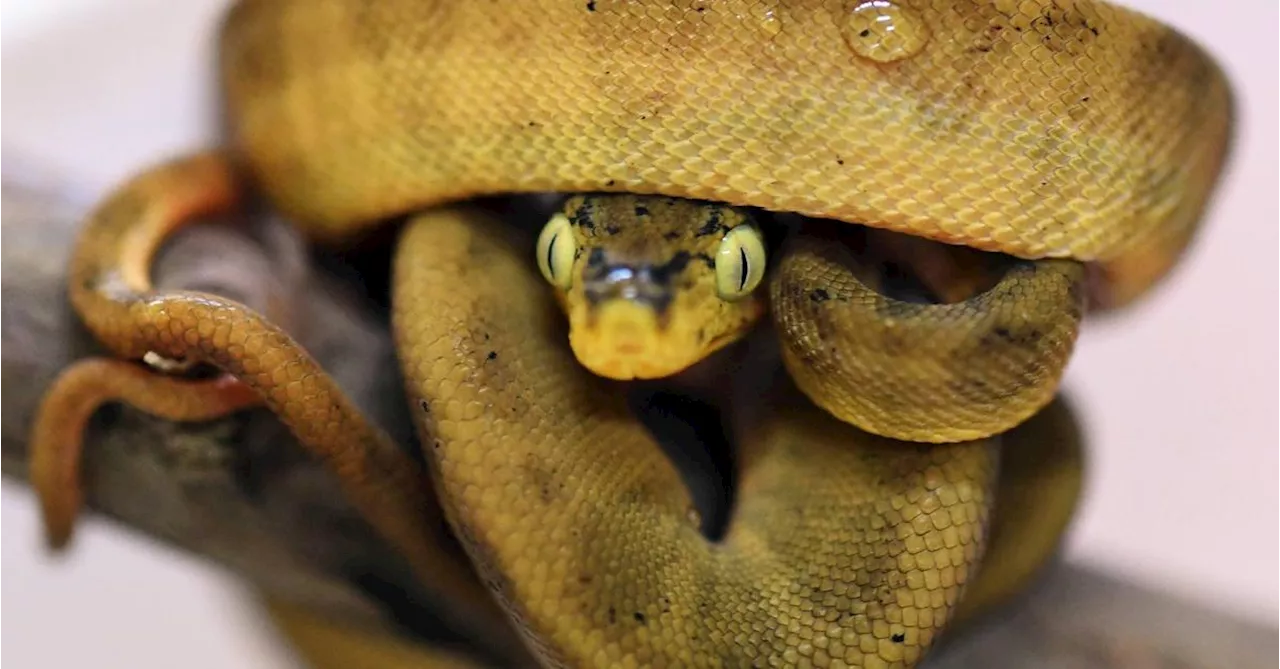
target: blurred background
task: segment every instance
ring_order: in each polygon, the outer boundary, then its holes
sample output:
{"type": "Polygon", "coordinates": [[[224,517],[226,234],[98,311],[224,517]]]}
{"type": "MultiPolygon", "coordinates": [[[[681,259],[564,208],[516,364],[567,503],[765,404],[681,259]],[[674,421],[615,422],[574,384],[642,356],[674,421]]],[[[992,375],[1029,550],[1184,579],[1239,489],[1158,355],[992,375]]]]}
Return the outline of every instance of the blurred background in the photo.
{"type": "MultiPolygon", "coordinates": [[[[1123,0],[1185,31],[1210,49],[1223,63],[1238,95],[1236,152],[1198,242],[1166,285],[1127,313],[1085,329],[1064,384],[1085,426],[1090,448],[1085,497],[1065,549],[1071,561],[1104,570],[1138,584],[1192,599],[1206,607],[1276,626],[1278,589],[1277,478],[1280,435],[1277,431],[1277,254],[1280,214],[1277,204],[1277,3],[1272,0],[1123,0]]],[[[144,165],[209,142],[214,135],[213,29],[228,0],[3,0],[3,73],[11,83],[2,113],[10,131],[3,139],[4,179],[52,178],[85,205],[144,165]]],[[[232,580],[207,565],[92,518],[81,524],[73,552],[55,561],[44,556],[35,504],[27,488],[5,479],[1,509],[10,540],[2,545],[3,605],[12,614],[2,634],[16,667],[106,666],[165,667],[291,667],[289,657],[232,580]]]]}

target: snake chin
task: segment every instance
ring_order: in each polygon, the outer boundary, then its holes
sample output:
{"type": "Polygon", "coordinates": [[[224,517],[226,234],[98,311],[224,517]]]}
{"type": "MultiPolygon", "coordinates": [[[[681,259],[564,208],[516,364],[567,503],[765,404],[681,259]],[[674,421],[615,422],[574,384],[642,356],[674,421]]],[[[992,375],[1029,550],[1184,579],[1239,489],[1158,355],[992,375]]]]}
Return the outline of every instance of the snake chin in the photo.
{"type": "Polygon", "coordinates": [[[692,367],[737,338],[730,334],[708,341],[701,341],[697,333],[661,316],[651,307],[628,300],[616,300],[601,304],[591,310],[574,313],[570,320],[570,346],[579,363],[592,373],[602,377],[621,381],[660,379],[674,376],[692,367]]]}

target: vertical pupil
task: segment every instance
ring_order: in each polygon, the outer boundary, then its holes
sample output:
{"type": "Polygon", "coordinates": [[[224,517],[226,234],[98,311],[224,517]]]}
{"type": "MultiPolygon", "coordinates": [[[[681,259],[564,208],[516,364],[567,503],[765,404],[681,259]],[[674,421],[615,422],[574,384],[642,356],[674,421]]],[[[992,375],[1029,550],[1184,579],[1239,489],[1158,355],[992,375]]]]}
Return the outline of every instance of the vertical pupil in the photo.
{"type": "Polygon", "coordinates": [[[546,263],[548,271],[553,278],[555,275],[555,268],[552,261],[553,257],[553,250],[558,237],[558,233],[552,236],[552,237],[548,243],[546,251],[546,263]]]}
{"type": "Polygon", "coordinates": [[[745,247],[739,247],[740,254],[741,270],[739,290],[743,290],[745,287],[749,273],[749,268],[747,255],[745,251],[745,247]]]}

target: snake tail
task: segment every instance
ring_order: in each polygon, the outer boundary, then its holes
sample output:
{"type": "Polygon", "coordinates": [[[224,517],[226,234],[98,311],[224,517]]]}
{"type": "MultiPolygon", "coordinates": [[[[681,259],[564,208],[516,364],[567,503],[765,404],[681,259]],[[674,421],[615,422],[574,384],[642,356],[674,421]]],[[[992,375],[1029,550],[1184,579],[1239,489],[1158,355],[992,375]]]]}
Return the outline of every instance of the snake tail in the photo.
{"type": "MultiPolygon", "coordinates": [[[[135,371],[95,381],[86,380],[89,374],[122,372],[120,366],[73,367],[44,399],[39,425],[58,429],[36,430],[31,448],[37,461],[52,463],[39,479],[52,543],[66,542],[68,509],[76,507],[78,487],[60,488],[78,469],[80,433],[92,408],[109,400],[122,399],[144,410],[177,407],[174,417],[211,417],[219,413],[215,404],[191,410],[211,393],[243,391],[227,389],[243,384],[292,431],[297,440],[336,476],[345,495],[369,523],[398,550],[464,626],[472,626],[499,647],[520,648],[505,621],[460,553],[453,551],[439,506],[423,468],[366,417],[303,348],[279,327],[240,303],[215,295],[191,291],[160,291],[152,287],[148,271],[155,252],[170,235],[200,215],[235,211],[244,193],[232,163],[222,152],[205,152],[173,159],[144,171],[113,192],[92,212],[78,239],[71,260],[69,291],[73,308],[97,339],[121,360],[164,359],[166,367],[212,366],[229,377],[217,385],[186,385],[174,379],[146,379],[135,371]]],[[[223,407],[232,410],[246,402],[228,400],[223,407]]]]}

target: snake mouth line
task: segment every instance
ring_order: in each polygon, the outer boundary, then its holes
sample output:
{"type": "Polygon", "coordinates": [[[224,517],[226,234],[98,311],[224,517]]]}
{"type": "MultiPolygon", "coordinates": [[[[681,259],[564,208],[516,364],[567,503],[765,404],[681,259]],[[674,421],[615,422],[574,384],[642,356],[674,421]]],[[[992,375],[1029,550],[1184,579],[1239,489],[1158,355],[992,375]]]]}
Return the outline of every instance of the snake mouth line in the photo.
{"type": "Polygon", "coordinates": [[[575,328],[571,330],[570,342],[574,355],[585,368],[594,374],[610,379],[622,381],[663,379],[683,373],[740,338],[743,333],[735,332],[726,333],[696,345],[682,338],[664,334],[658,329],[647,329],[637,338],[623,338],[594,329],[590,330],[575,328]]]}
{"type": "Polygon", "coordinates": [[[654,380],[676,376],[689,370],[744,336],[746,331],[722,334],[700,345],[695,353],[685,353],[689,347],[676,343],[660,343],[649,345],[626,342],[611,346],[589,337],[596,341],[584,342],[582,337],[570,339],[575,355],[584,367],[596,375],[619,381],[654,380]]]}

